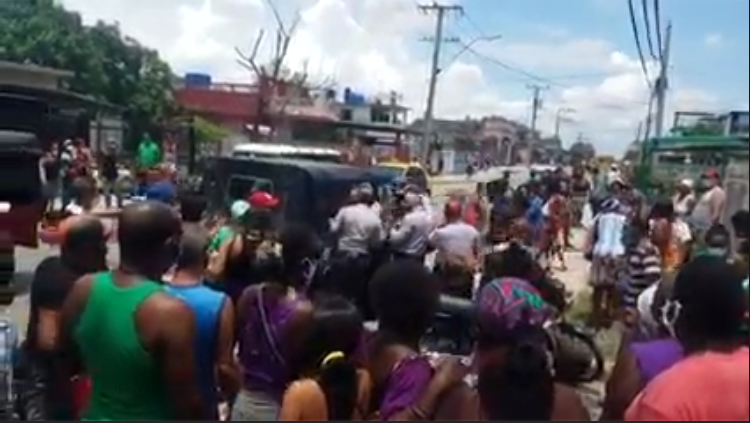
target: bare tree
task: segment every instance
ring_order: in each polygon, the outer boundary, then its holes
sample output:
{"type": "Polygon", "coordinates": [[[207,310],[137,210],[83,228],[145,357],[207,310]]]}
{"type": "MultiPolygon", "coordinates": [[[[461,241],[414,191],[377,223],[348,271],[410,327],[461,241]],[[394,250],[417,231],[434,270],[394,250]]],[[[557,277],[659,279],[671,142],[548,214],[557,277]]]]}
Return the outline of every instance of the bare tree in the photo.
{"type": "Polygon", "coordinates": [[[266,116],[272,131],[275,125],[274,117],[278,116],[285,117],[286,109],[293,97],[308,96],[313,91],[333,86],[333,80],[329,78],[316,82],[310,81],[309,63],[305,62],[299,71],[291,71],[285,64],[291,43],[301,20],[301,14],[297,10],[289,24],[286,24],[273,0],[265,0],[273,15],[276,23],[275,37],[270,58],[259,62],[258,57],[266,37],[263,29],[259,30],[248,54],[239,48],[235,48],[238,63],[246,69],[253,73],[259,86],[258,102],[257,106],[258,116],[254,123],[254,132],[258,132],[261,119],[266,116]],[[281,86],[286,94],[282,98],[278,96],[281,86]],[[273,109],[269,110],[273,100],[278,100],[273,103],[273,109]]]}

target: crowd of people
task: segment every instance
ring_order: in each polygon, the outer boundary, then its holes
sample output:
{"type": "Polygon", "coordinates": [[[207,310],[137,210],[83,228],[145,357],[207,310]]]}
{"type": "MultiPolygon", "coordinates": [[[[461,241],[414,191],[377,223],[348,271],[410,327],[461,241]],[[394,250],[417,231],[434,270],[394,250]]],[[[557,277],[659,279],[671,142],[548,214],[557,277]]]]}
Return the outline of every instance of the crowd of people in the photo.
{"type": "Polygon", "coordinates": [[[102,197],[104,208],[121,208],[126,197],[132,196],[141,197],[145,195],[146,182],[151,179],[155,179],[153,172],[166,173],[174,170],[164,164],[162,147],[146,133],[140,143],[134,160],[127,160],[120,147],[119,143],[113,140],[107,141],[99,152],[94,153],[82,139],[77,138],[51,143],[42,158],[42,165],[46,189],[46,195],[49,200],[48,209],[69,209],[76,213],[80,213],[82,196],[87,195],[93,188],[96,192],[96,198],[102,197]],[[59,208],[56,203],[59,199],[59,208]]]}
{"type": "MultiPolygon", "coordinates": [[[[593,328],[606,327],[616,320],[625,324],[622,346],[608,380],[602,418],[608,420],[748,420],[747,211],[738,213],[733,220],[738,249],[732,252],[730,231],[717,222],[721,193],[712,187],[685,210],[677,208],[686,193],[650,208],[622,177],[607,175],[602,191],[576,171],[571,178],[553,172],[493,196],[491,210],[477,197],[450,197],[441,213],[433,209],[428,193],[407,185],[395,188],[393,204],[380,204],[371,185],[353,187],[349,200],[330,221],[333,252],[323,250],[321,238],[307,225],[288,222],[279,233],[274,222],[278,198],[259,189],[234,202],[220,222],[205,223],[206,199],[198,192],[153,196],[121,207],[114,230],[120,250],[116,267],[107,261],[109,228],[94,214],[77,213],[60,224],[60,253],[39,263],[32,286],[30,318],[23,354],[26,367],[19,411],[25,420],[244,420],[248,421],[403,420],[592,420],[575,386],[562,378],[548,329],[559,318],[565,303],[551,295],[540,260],[545,256],[563,261],[582,194],[594,209],[584,253],[592,259],[593,328]],[[427,354],[422,340],[432,327],[444,294],[463,297],[474,304],[473,352],[468,358],[427,354]],[[500,245],[487,251],[483,221],[491,219],[498,228],[500,245]],[[425,266],[426,255],[436,253],[433,268],[425,266]],[[686,223],[688,214],[700,223],[686,223]]],[[[719,175],[707,174],[704,181],[720,188],[719,175]]]]}

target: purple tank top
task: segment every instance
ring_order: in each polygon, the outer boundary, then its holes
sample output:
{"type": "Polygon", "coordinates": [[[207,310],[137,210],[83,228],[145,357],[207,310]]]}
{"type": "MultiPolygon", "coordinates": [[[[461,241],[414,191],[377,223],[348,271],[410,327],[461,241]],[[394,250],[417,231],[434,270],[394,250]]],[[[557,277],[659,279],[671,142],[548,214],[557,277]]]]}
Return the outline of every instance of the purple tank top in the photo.
{"type": "Polygon", "coordinates": [[[255,302],[251,315],[240,316],[240,324],[241,330],[238,342],[239,358],[243,368],[244,387],[249,390],[262,392],[277,400],[281,401],[288,382],[291,377],[287,364],[279,350],[280,336],[299,301],[303,301],[305,297],[298,297],[291,301],[281,301],[272,305],[260,301],[255,302]],[[260,307],[262,303],[265,312],[261,316],[260,307]]]}
{"type": "Polygon", "coordinates": [[[672,338],[668,338],[644,342],[638,342],[630,345],[630,350],[634,357],[639,368],[644,385],[646,385],[663,372],[681,360],[684,355],[683,349],[680,343],[676,340],[672,338]]]}
{"type": "Polygon", "coordinates": [[[404,359],[395,366],[388,378],[379,408],[379,419],[385,421],[390,420],[393,416],[406,409],[416,404],[432,378],[433,373],[433,369],[430,363],[425,357],[418,356],[416,357],[404,359]]]}

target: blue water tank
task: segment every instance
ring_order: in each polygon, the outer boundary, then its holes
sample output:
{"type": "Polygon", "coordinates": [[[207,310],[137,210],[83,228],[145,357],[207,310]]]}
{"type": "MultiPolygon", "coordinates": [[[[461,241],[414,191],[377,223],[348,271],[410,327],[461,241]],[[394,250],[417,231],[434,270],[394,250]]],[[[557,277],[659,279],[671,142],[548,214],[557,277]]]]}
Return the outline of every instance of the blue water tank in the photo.
{"type": "Polygon", "coordinates": [[[366,105],[366,96],[351,89],[348,87],[344,89],[344,103],[348,105],[357,106],[366,105]]]}
{"type": "Polygon", "coordinates": [[[212,84],[212,78],[210,75],[201,73],[187,73],[184,77],[184,83],[187,88],[209,88],[212,84]]]}
{"type": "Polygon", "coordinates": [[[358,93],[353,93],[352,96],[352,104],[358,106],[365,105],[366,103],[366,98],[364,94],[358,93]]]}

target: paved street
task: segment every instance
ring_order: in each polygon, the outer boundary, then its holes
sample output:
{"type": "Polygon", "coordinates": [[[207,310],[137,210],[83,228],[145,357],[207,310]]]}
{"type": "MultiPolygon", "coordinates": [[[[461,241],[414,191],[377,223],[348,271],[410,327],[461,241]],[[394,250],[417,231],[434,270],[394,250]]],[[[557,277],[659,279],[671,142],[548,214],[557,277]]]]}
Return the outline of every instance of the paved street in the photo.
{"type": "MultiPolygon", "coordinates": [[[[24,332],[28,318],[28,306],[29,308],[28,294],[30,287],[30,283],[33,276],[33,272],[36,267],[43,259],[56,253],[56,248],[52,248],[47,246],[43,246],[38,249],[16,248],[16,254],[17,260],[16,285],[19,292],[14,302],[10,307],[6,307],[6,310],[18,324],[24,332]]],[[[110,244],[110,259],[113,260],[117,255],[117,244],[110,244]]]]}

